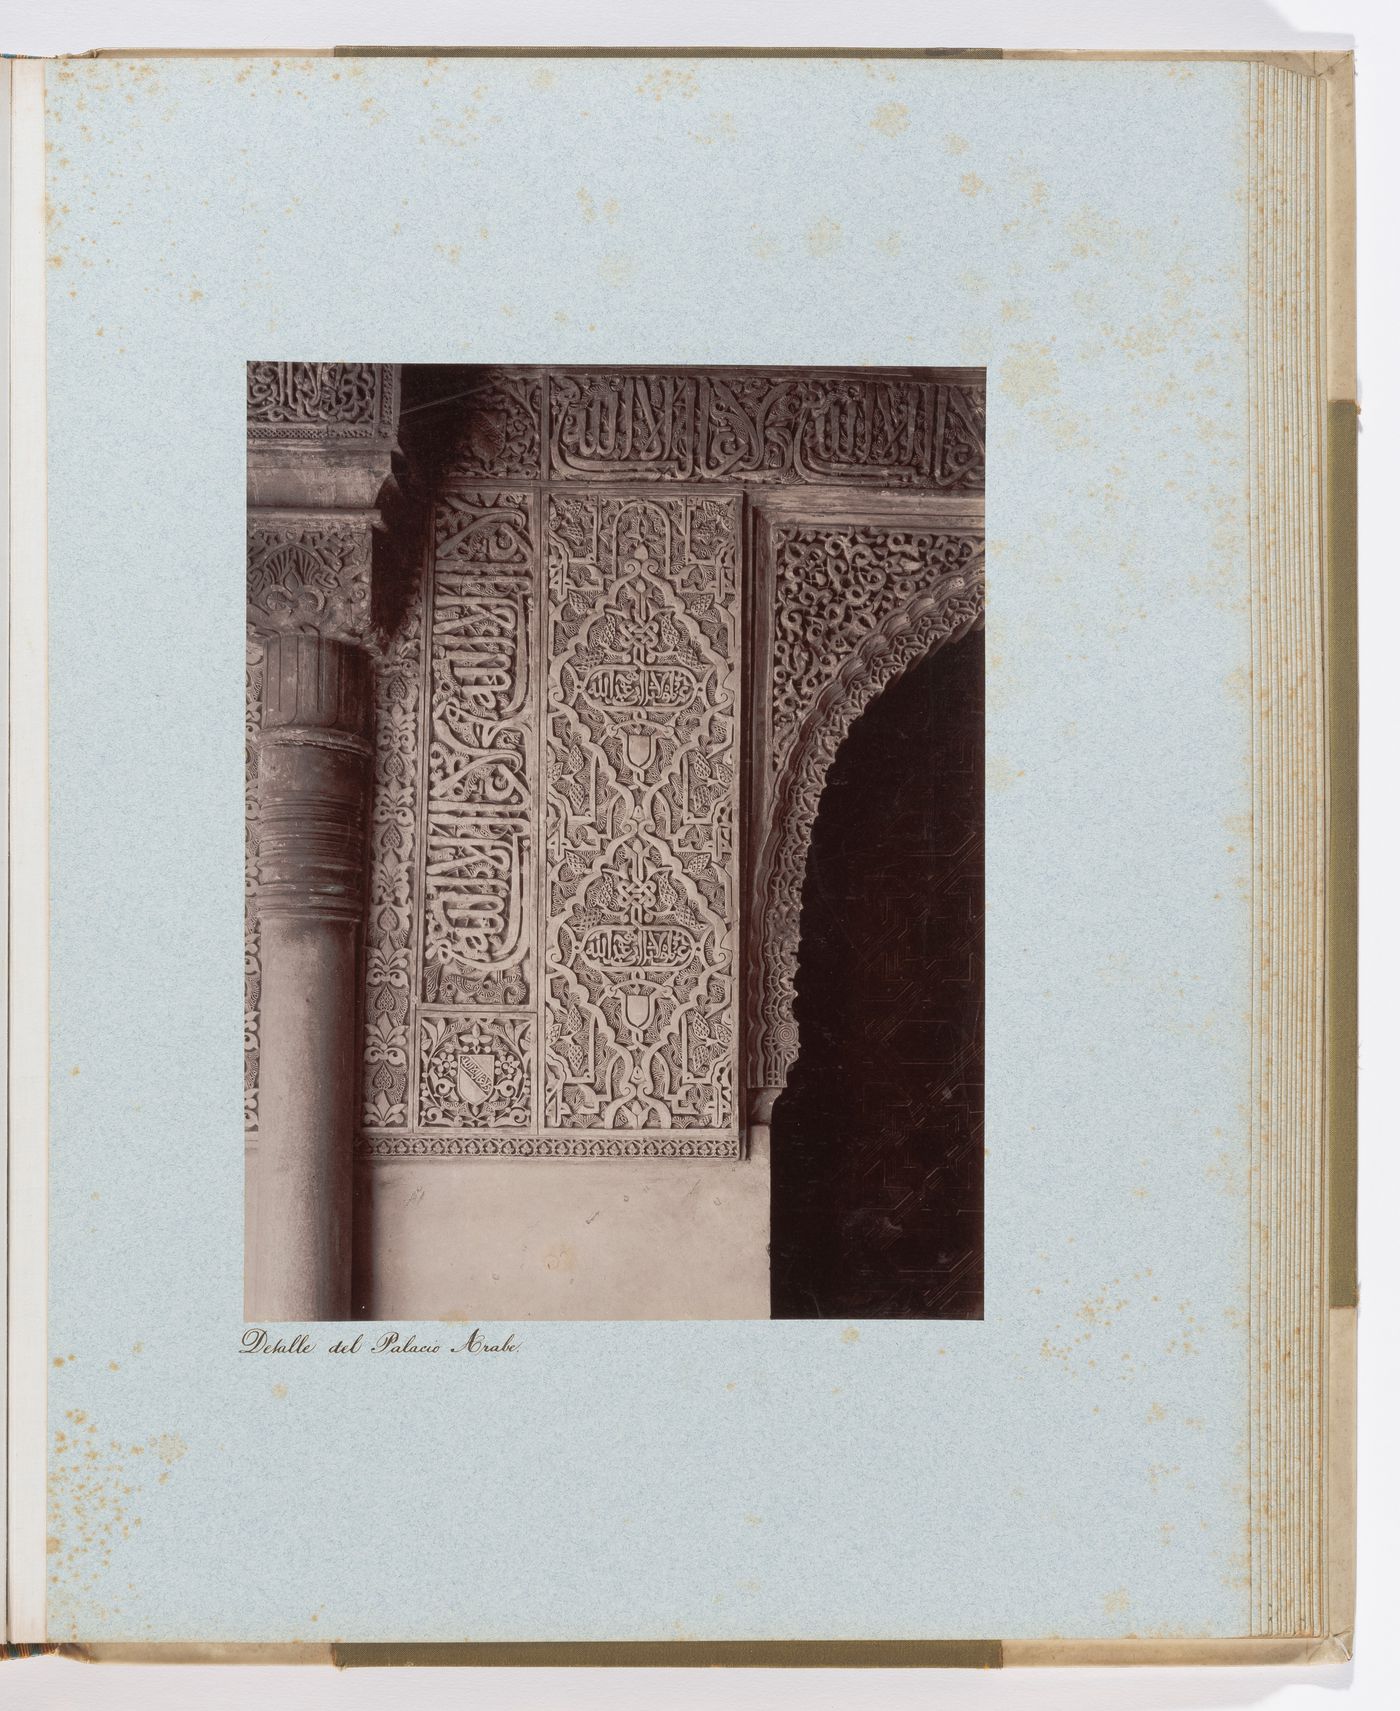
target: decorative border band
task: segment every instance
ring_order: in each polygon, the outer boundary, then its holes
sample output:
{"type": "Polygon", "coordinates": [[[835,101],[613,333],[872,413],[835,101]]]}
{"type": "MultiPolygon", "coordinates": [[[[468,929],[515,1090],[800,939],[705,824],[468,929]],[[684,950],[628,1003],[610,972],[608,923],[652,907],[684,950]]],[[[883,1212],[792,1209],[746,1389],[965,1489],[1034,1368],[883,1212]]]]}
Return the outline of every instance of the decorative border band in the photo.
{"type": "Polygon", "coordinates": [[[738,1134],[609,1132],[605,1134],[556,1136],[497,1134],[365,1134],[359,1144],[360,1157],[373,1161],[452,1159],[515,1159],[524,1158],[633,1160],[658,1159],[733,1160],[744,1156],[738,1134]]]}

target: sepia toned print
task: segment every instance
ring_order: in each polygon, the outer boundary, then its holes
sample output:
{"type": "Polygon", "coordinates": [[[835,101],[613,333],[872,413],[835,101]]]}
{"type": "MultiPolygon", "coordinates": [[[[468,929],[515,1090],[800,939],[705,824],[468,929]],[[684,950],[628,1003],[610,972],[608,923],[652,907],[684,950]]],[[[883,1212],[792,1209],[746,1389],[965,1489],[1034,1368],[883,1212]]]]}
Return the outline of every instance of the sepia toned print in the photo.
{"type": "Polygon", "coordinates": [[[272,362],[249,364],[248,752],[245,1103],[249,1164],[247,1313],[254,1318],[980,1317],[982,1293],[982,657],[985,386],[980,371],[498,369],[272,362]]]}

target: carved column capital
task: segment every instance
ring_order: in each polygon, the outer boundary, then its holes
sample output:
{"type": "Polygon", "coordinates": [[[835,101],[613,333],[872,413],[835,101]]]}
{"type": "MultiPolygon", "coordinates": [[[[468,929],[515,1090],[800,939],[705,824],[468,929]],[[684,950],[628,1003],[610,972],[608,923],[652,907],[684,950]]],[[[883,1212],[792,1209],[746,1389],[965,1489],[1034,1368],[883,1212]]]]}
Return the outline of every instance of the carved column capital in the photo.
{"type": "Polygon", "coordinates": [[[248,365],[248,612],[250,629],[259,637],[282,632],[314,634],[341,641],[372,642],[374,544],[385,504],[394,492],[393,461],[397,447],[398,371],[390,364],[261,363],[248,365]]]}
{"type": "Polygon", "coordinates": [[[248,532],[248,621],[251,632],[263,638],[280,634],[316,635],[344,642],[368,642],[372,636],[372,573],[373,531],[378,516],[327,512],[258,511],[250,513],[248,532]]]}

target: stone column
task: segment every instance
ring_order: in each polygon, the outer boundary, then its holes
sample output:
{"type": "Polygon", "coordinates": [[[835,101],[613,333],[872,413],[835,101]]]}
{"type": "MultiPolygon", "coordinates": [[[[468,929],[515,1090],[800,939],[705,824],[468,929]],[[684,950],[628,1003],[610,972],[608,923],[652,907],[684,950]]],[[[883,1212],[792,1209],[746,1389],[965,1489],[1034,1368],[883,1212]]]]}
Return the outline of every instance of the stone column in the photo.
{"type": "Polygon", "coordinates": [[[351,1314],[351,1210],[360,1071],[360,956],[366,882],[372,728],[375,539],[383,534],[383,507],[394,493],[398,375],[383,365],[256,363],[248,368],[248,598],[251,732],[256,777],[251,789],[252,901],[249,944],[250,1154],[253,1164],[247,1228],[248,1314],[267,1321],[344,1319],[351,1314]]]}
{"type": "Polygon", "coordinates": [[[269,638],[264,649],[257,836],[257,909],[261,955],[259,1229],[254,1298],[256,1316],[272,1320],[342,1319],[349,1316],[351,1182],[357,1099],[359,941],[363,911],[369,767],[370,658],[362,647],[316,635],[287,634],[269,638]]]}
{"type": "Polygon", "coordinates": [[[767,1160],[771,1152],[771,1128],[773,1108],[784,1088],[778,1086],[764,1087],[750,1088],[749,1101],[749,1120],[747,1128],[747,1153],[750,1158],[767,1160]]]}

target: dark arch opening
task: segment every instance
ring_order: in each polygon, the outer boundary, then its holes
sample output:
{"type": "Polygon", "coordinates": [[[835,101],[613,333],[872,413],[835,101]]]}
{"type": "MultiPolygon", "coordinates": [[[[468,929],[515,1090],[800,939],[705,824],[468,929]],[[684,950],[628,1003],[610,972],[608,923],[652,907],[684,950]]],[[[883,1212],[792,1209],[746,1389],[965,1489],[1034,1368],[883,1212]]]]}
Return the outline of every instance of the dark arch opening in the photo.
{"type": "Polygon", "coordinates": [[[800,1053],[772,1116],[772,1310],[774,1317],[880,1317],[981,1318],[983,1310],[983,1079],[984,753],[983,636],[978,629],[914,666],[873,701],[851,728],[828,775],[814,826],[805,877],[795,991],[800,1053]]]}

